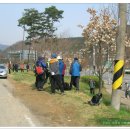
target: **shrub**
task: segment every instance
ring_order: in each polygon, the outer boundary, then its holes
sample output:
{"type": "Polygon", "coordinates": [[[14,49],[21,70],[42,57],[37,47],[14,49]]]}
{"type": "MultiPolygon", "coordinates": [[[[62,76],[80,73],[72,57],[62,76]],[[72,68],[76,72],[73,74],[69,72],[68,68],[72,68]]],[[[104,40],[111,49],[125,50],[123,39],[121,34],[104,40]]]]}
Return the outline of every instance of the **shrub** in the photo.
{"type": "MultiPolygon", "coordinates": [[[[89,82],[90,78],[94,80],[95,81],[95,85],[97,85],[94,87],[99,88],[99,78],[96,76],[82,76],[81,79],[81,81],[88,84],[89,86],[89,82]]],[[[104,85],[104,80],[103,82],[103,87],[104,85]]]]}

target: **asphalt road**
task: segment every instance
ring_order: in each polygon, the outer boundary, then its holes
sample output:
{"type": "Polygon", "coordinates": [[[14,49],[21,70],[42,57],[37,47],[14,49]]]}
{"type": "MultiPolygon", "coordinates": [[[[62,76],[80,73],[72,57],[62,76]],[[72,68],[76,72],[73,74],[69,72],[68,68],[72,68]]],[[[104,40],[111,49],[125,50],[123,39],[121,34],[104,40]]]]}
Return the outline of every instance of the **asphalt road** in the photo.
{"type": "Polygon", "coordinates": [[[32,114],[29,110],[29,109],[24,106],[25,105],[21,103],[20,100],[19,100],[14,97],[13,98],[12,91],[13,93],[12,84],[6,79],[0,79],[0,127],[35,127],[40,126],[40,124],[34,115],[32,115],[32,114]]]}

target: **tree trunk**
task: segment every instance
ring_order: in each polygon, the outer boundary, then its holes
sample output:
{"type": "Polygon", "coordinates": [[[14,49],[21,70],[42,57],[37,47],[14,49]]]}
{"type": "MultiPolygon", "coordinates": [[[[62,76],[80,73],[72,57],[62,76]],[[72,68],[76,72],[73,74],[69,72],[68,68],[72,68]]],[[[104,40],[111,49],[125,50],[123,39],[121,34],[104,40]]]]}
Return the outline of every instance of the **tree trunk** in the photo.
{"type": "Polygon", "coordinates": [[[102,80],[102,75],[100,73],[99,78],[99,93],[103,92],[102,91],[102,85],[103,87],[102,80]]]}
{"type": "Polygon", "coordinates": [[[31,43],[29,46],[28,58],[28,65],[30,61],[30,55],[31,43]]]}

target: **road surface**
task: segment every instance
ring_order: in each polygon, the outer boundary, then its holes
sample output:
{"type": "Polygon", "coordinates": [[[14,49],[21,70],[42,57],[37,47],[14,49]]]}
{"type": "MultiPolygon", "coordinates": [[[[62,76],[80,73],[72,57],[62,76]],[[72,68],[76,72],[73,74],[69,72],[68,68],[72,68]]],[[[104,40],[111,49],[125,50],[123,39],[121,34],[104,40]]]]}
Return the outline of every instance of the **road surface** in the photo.
{"type": "MultiPolygon", "coordinates": [[[[125,87],[124,83],[127,82],[128,82],[130,86],[130,74],[125,74],[123,79],[123,83],[121,91],[121,103],[124,105],[128,108],[130,108],[130,98],[125,98],[125,90],[124,92],[125,88],[125,87]]],[[[113,76],[110,72],[109,76],[108,74],[104,75],[105,86],[108,93],[111,94],[112,94],[112,80],[113,76]]]]}
{"type": "Polygon", "coordinates": [[[14,97],[13,98],[12,91],[13,93],[12,84],[6,79],[0,79],[0,127],[35,127],[40,126],[40,123],[39,122],[34,115],[32,115],[28,108],[25,107],[24,104],[21,103],[20,100],[19,100],[14,97]]]}

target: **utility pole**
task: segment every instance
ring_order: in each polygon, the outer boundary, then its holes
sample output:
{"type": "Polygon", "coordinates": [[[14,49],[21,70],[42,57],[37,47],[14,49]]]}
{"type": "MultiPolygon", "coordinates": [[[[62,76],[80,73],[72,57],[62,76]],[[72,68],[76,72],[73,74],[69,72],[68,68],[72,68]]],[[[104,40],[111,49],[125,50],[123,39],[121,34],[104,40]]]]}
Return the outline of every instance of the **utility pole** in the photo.
{"type": "Polygon", "coordinates": [[[126,18],[127,4],[125,3],[119,3],[119,30],[117,40],[117,44],[116,57],[114,67],[113,83],[112,86],[112,99],[111,104],[115,109],[119,111],[120,109],[120,104],[121,92],[121,88],[123,80],[123,75],[124,77],[123,72],[124,64],[125,48],[125,42],[126,26],[126,18]]]}
{"type": "Polygon", "coordinates": [[[25,27],[23,27],[23,38],[22,47],[22,51],[21,60],[23,60],[23,47],[25,34],[25,27]]]}

